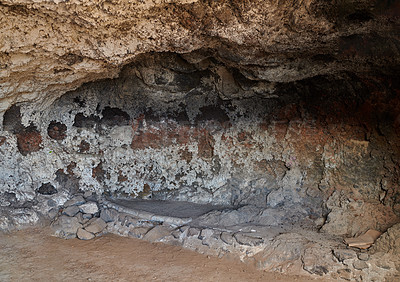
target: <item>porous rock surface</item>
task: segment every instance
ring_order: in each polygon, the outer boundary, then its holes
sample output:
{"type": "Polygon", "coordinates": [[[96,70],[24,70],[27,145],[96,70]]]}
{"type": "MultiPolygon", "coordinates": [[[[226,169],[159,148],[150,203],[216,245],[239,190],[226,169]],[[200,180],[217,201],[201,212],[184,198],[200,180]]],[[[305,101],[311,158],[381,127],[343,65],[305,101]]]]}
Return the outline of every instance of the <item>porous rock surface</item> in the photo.
{"type": "Polygon", "coordinates": [[[141,55],[132,63],[124,68],[119,78],[90,83],[57,99],[43,111],[31,113],[32,104],[28,102],[14,105],[5,112],[3,123],[5,141],[1,148],[1,179],[3,186],[3,206],[15,206],[18,202],[28,204],[44,214],[58,205],[49,206],[45,199],[61,204],[63,200],[79,191],[95,191],[112,195],[147,199],[176,200],[237,206],[250,204],[259,207],[281,207],[287,212],[277,212],[276,225],[292,216],[320,222],[324,231],[339,235],[358,235],[370,229],[383,231],[399,221],[400,205],[398,201],[399,167],[399,129],[400,104],[395,76],[380,76],[373,86],[366,79],[348,74],[341,78],[332,75],[276,85],[270,94],[265,82],[250,80],[218,61],[206,57],[199,63],[190,63],[193,53],[183,56],[171,53],[141,55]],[[33,136],[22,138],[20,132],[34,132],[33,136]],[[54,138],[54,131],[61,131],[63,139],[54,138]],[[30,120],[29,126],[23,124],[24,117],[30,120]],[[298,207],[300,212],[292,214],[298,207]],[[29,145],[21,148],[20,143],[29,145]],[[34,146],[39,138],[39,146],[34,146]]]}
{"type": "MultiPolygon", "coordinates": [[[[0,228],[6,231],[50,220],[58,235],[65,238],[78,237],[89,239],[103,233],[106,223],[115,222],[115,211],[100,211],[99,195],[131,199],[175,200],[232,207],[230,211],[214,211],[198,220],[199,226],[172,228],[168,226],[153,228],[154,224],[139,220],[129,236],[155,238],[169,234],[185,246],[201,249],[212,245],[216,236],[225,243],[246,249],[264,247],[256,252],[265,269],[287,271],[281,262],[296,258],[295,267],[316,274],[336,273],[340,279],[356,279],[360,273],[390,273],[399,266],[389,257],[398,250],[394,239],[400,218],[400,107],[399,4],[395,1],[326,1],[318,0],[298,1],[175,0],[157,1],[77,1],[7,0],[0,3],[0,228]],[[263,237],[225,230],[214,236],[214,229],[232,222],[246,224],[255,220],[261,225],[279,227],[293,224],[329,236],[357,236],[372,228],[385,233],[378,244],[385,265],[372,264],[338,249],[333,260],[338,260],[345,266],[333,270],[315,262],[315,257],[327,262],[332,260],[333,245],[324,249],[319,241],[291,232],[277,236],[267,244],[263,237]],[[201,241],[183,241],[180,232],[201,241]]],[[[208,252],[218,254],[218,246],[208,252]]]]}

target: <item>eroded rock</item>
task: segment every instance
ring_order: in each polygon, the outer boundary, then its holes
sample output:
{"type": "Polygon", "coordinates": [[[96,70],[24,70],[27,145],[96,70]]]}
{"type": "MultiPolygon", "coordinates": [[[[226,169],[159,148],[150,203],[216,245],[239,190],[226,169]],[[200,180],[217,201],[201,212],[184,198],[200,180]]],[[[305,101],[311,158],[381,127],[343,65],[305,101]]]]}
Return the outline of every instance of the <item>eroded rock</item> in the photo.
{"type": "Polygon", "coordinates": [[[70,206],[63,210],[63,214],[64,214],[71,217],[75,216],[80,210],[81,209],[77,206],[73,205],[74,206],[70,206]]]}
{"type": "Polygon", "coordinates": [[[92,218],[94,219],[90,220],[85,224],[84,229],[89,232],[95,234],[97,234],[101,232],[105,229],[107,225],[105,221],[103,219],[99,218],[92,218]]]}
{"type": "Polygon", "coordinates": [[[78,218],[74,217],[70,217],[65,215],[63,215],[59,217],[52,223],[52,228],[56,236],[65,239],[69,239],[76,238],[76,236],[78,229],[82,227],[81,222],[80,224],[78,218]]]}
{"type": "Polygon", "coordinates": [[[88,214],[92,214],[92,215],[98,212],[99,212],[99,210],[98,206],[96,202],[89,202],[79,205],[79,208],[82,213],[88,214]]]}
{"type": "Polygon", "coordinates": [[[77,237],[82,240],[90,240],[96,237],[95,236],[93,233],[89,232],[86,230],[82,228],[78,228],[77,233],[77,237]]]}
{"type": "Polygon", "coordinates": [[[393,252],[393,254],[400,254],[400,242],[398,238],[400,238],[400,224],[396,224],[388,229],[385,233],[381,235],[381,236],[376,242],[373,247],[374,251],[389,252],[393,252]]]}

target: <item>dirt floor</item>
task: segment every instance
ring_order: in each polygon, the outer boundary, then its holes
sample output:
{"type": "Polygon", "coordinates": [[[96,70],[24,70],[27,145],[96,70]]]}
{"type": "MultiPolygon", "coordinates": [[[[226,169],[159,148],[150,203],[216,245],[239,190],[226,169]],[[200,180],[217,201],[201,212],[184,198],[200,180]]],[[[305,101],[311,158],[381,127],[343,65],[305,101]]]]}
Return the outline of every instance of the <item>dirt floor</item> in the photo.
{"type": "Polygon", "coordinates": [[[82,241],[77,239],[65,240],[51,236],[49,229],[29,229],[21,231],[5,234],[0,233],[0,281],[312,281],[300,276],[288,276],[260,271],[249,265],[235,261],[206,256],[178,247],[159,243],[155,244],[136,239],[120,237],[113,235],[106,235],[90,241],[82,241]]]}

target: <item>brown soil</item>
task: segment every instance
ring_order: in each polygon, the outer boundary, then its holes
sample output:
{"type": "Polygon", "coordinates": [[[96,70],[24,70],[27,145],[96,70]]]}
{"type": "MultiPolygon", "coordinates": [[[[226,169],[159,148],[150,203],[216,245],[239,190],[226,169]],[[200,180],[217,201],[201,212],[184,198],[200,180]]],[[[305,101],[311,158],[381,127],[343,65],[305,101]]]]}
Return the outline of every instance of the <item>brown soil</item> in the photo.
{"type": "Polygon", "coordinates": [[[205,256],[179,247],[165,245],[160,243],[154,244],[136,239],[120,237],[113,235],[106,235],[90,241],[82,241],[77,239],[65,240],[51,236],[48,229],[29,229],[8,234],[0,234],[0,281],[309,281],[311,280],[300,276],[290,276],[260,271],[249,265],[234,261],[205,256]]]}

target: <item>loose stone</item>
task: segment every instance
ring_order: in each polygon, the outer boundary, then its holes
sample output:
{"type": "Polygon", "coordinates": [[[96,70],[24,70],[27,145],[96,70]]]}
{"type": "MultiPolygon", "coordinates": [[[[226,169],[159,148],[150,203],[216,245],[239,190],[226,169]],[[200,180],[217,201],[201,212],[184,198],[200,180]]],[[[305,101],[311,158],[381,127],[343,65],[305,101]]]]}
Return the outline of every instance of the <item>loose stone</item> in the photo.
{"type": "Polygon", "coordinates": [[[71,217],[75,216],[80,210],[78,206],[71,206],[67,207],[67,208],[63,210],[63,214],[67,215],[71,217]]]}
{"type": "Polygon", "coordinates": [[[95,202],[88,202],[79,206],[81,212],[83,213],[90,214],[94,214],[98,212],[100,210],[95,202]]]}
{"type": "Polygon", "coordinates": [[[87,230],[80,228],[79,228],[77,232],[77,237],[82,240],[89,240],[95,238],[95,235],[92,233],[87,231],[87,230]]]}
{"type": "Polygon", "coordinates": [[[102,231],[106,228],[107,224],[100,218],[96,218],[88,224],[85,228],[86,231],[96,234],[100,233],[102,231]]]}
{"type": "Polygon", "coordinates": [[[86,202],[84,198],[80,195],[76,196],[69,200],[64,203],[65,208],[66,207],[73,206],[78,206],[84,204],[86,202]]]}
{"type": "Polygon", "coordinates": [[[358,260],[353,263],[353,267],[356,269],[361,270],[368,268],[368,266],[366,262],[364,261],[358,260]]]}

